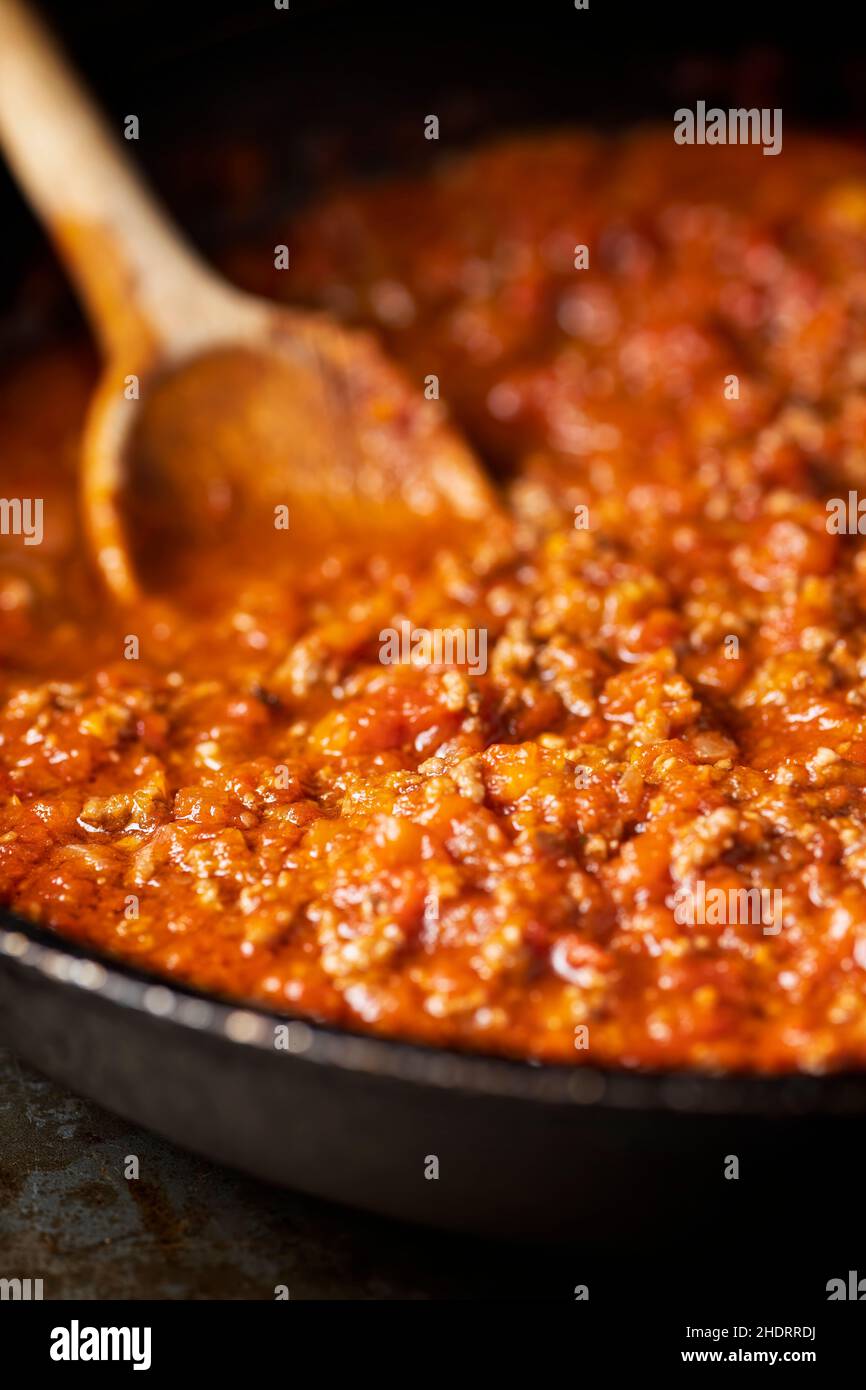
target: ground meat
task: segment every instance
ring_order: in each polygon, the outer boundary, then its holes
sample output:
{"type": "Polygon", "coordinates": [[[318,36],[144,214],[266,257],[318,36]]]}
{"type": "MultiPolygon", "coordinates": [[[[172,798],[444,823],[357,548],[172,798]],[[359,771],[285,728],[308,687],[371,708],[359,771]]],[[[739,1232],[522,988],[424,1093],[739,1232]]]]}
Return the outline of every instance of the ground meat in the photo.
{"type": "Polygon", "coordinates": [[[93,368],[78,349],[39,353],[0,383],[3,493],[44,497],[45,545],[25,551],[15,536],[0,536],[0,898],[18,912],[164,975],[239,999],[388,1035],[573,1064],[814,1071],[866,1062],[866,558],[860,537],[828,530],[827,503],[863,483],[866,155],[853,148],[790,137],[778,162],[749,147],[677,148],[668,132],[606,140],[568,134],[504,143],[405,184],[339,192],[272,237],[293,247],[291,276],[272,275],[245,252],[227,263],[253,289],[350,311],[381,337],[420,387],[433,374],[465,433],[501,480],[506,521],[407,556],[336,546],[299,570],[263,562],[258,538],[250,538],[247,567],[210,569],[128,615],[108,609],[84,560],[75,504],[76,441],[93,368]],[[405,624],[414,631],[485,634],[484,661],[381,661],[380,634],[405,624]],[[729,910],[754,892],[780,895],[772,931],[729,910]],[[727,906],[688,924],[676,914],[681,889],[727,906]],[[589,245],[589,269],[575,269],[574,247],[589,245]],[[140,653],[124,658],[131,631],[140,653]]]}

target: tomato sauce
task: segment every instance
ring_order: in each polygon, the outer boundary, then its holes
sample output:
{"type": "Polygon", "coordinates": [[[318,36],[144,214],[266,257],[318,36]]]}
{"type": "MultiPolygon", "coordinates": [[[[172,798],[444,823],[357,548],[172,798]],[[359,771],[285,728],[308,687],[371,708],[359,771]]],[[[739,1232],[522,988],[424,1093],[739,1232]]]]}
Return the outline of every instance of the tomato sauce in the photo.
{"type": "Polygon", "coordinates": [[[239,283],[373,327],[423,391],[441,396],[500,484],[506,521],[408,556],[373,546],[304,546],[302,567],[271,554],[262,564],[253,539],[128,613],[110,608],[85,558],[76,493],[80,423],[96,369],[86,347],[46,349],[5,372],[0,388],[2,496],[43,499],[43,542],[0,536],[0,899],[16,912],[136,965],[223,995],[381,1035],[574,1064],[772,1071],[833,1069],[866,1063],[866,551],[859,536],[828,527],[828,503],[866,486],[866,155],[855,147],[790,136],[774,161],[753,147],[688,148],[654,132],[605,139],[566,133],[502,142],[417,178],[336,190],[272,238],[292,247],[289,273],[242,247],[224,265],[239,283]],[[473,663],[432,639],[407,660],[382,661],[383,633],[474,633],[473,663]],[[743,920],[750,890],[774,903],[773,919],[743,920]]]}

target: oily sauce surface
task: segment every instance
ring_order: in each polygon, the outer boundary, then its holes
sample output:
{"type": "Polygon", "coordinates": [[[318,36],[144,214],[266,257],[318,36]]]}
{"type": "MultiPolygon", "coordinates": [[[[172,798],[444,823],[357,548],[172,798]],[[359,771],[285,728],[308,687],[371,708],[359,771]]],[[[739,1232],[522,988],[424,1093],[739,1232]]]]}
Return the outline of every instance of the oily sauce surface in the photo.
{"type": "Polygon", "coordinates": [[[772,160],[753,148],[677,148],[667,131],[605,141],[570,133],[512,141],[448,165],[429,178],[335,193],[274,239],[292,245],[292,272],[280,276],[247,247],[228,258],[227,271],[253,289],[314,304],[377,329],[420,386],[433,373],[464,432],[502,478],[508,522],[407,557],[374,548],[303,545],[303,565],[253,536],[188,579],[184,590],[123,615],[109,608],[86,564],[76,501],[77,437],[95,366],[84,348],[46,351],[7,371],[0,387],[2,496],[44,499],[43,544],[0,536],[0,899],[17,911],[147,968],[223,994],[381,1034],[565,1062],[781,1071],[866,1064],[866,555],[861,538],[828,531],[827,500],[866,486],[866,157],[858,150],[801,137],[772,160]],[[487,633],[487,668],[382,663],[380,632],[407,622],[416,630],[471,629],[487,633]],[[780,894],[779,931],[742,921],[677,922],[675,893],[756,888],[780,894]],[[589,269],[574,269],[577,244],[589,246],[589,269]]]}

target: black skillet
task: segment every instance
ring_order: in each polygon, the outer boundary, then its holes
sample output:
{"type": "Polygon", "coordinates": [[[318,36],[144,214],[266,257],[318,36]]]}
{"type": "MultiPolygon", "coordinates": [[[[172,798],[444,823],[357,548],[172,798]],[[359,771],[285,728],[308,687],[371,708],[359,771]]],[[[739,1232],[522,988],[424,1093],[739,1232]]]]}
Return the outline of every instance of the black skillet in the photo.
{"type": "MultiPolygon", "coordinates": [[[[124,1116],[200,1153],[277,1183],[398,1217],[499,1235],[610,1240],[624,1234],[677,1241],[733,1235],[737,1213],[766,1239],[802,1217],[806,1191],[839,1194],[850,1212],[866,1156],[866,1074],[783,1078],[643,1074],[531,1065],[364,1037],[300,1022],[275,1035],[283,1019],[181,989],[86,952],[8,915],[0,918],[0,1039],[33,1065],[124,1116]],[[725,1181],[732,1156],[742,1164],[742,1182],[725,1181]]],[[[801,124],[859,117],[865,89],[861,59],[822,54],[810,28],[808,53],[775,47],[693,58],[707,43],[680,15],[664,34],[654,6],[654,30],[623,29],[614,5],[578,15],[565,3],[548,19],[511,28],[503,5],[479,6],[474,29],[463,8],[441,4],[428,24],[394,18],[386,7],[292,2],[293,16],[231,4],[209,7],[204,35],[201,8],[151,3],[123,8],[99,3],[77,6],[74,19],[48,4],[82,68],[117,111],[141,110],[155,139],[140,152],[177,213],[212,247],[239,229],[214,218],[206,162],[174,160],[175,198],[162,152],[209,132],[213,143],[244,130],[270,146],[280,186],[292,198],[333,165],[368,171],[418,161],[418,118],[441,110],[457,144],[514,126],[562,120],[616,122],[663,116],[692,95],[748,102],[756,85],[771,105],[784,98],[801,124]],[[138,65],[128,65],[132,29],[138,65]]],[[[36,234],[12,192],[1,187],[13,278],[36,234]]]]}
{"type": "Polygon", "coordinates": [[[724,1220],[725,1162],[733,1154],[781,1211],[790,1208],[803,1184],[858,1185],[866,1144],[866,1075],[775,1078],[645,1074],[526,1064],[360,1036],[214,1000],[74,948],[50,933],[7,919],[0,929],[0,1038],[30,1063],[130,1120],[189,1148],[270,1181],[401,1218],[494,1234],[587,1239],[642,1229],[686,1232],[711,1209],[724,1220]]]}

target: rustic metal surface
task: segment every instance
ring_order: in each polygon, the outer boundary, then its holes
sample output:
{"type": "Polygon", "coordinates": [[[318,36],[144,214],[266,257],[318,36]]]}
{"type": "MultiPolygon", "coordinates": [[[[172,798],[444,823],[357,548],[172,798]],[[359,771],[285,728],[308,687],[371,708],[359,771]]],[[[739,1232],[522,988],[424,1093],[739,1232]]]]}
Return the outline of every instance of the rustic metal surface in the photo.
{"type": "Polygon", "coordinates": [[[276,1285],[287,1285],[292,1300],[573,1299],[576,1284],[588,1283],[593,1302],[643,1296],[639,1291],[729,1299],[731,1288],[791,1307],[823,1301],[828,1276],[858,1265],[865,1222],[854,1210],[840,1231],[827,1222],[819,1204],[808,1200],[795,1217],[774,1202],[772,1183],[762,1187],[763,1222],[748,1221],[746,1233],[732,1229],[728,1257],[737,1256],[734,1285],[724,1244],[707,1246],[690,1228],[671,1232],[671,1249],[619,1242],[557,1249],[455,1236],[387,1221],[265,1185],[184,1152],[55,1085],[0,1048],[0,1277],[42,1278],[45,1299],[273,1299],[276,1285]],[[130,1154],[139,1159],[140,1178],[128,1181],[123,1170],[130,1154]],[[753,1255],[744,1268],[740,1254],[749,1247],[753,1255]]]}
{"type": "MultiPolygon", "coordinates": [[[[398,1299],[501,1297],[508,1279],[500,1246],[405,1227],[268,1187],[199,1159],[127,1124],[31,1071],[6,1051],[0,1051],[0,1275],[43,1278],[45,1298],[273,1299],[275,1285],[287,1284],[292,1299],[398,1299]],[[140,1178],[127,1181],[123,1169],[128,1155],[139,1157],[140,1178]]],[[[561,1258],[562,1295],[569,1296],[570,1259],[561,1258]]],[[[523,1292],[531,1272],[513,1250],[515,1269],[523,1268],[523,1292]]]]}

